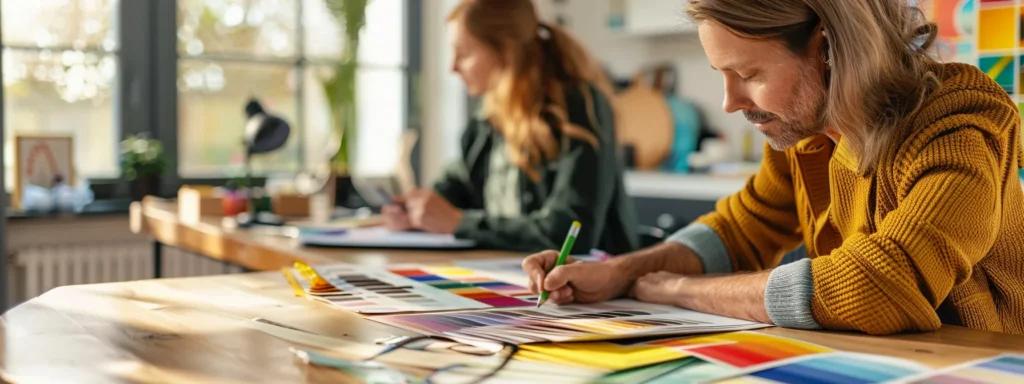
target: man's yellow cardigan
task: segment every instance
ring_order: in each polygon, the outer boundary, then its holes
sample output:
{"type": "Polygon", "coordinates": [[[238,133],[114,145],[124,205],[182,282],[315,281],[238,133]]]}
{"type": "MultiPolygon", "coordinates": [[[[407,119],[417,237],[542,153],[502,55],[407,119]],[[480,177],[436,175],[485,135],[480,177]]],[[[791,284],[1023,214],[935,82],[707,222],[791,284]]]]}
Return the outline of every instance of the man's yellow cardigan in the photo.
{"type": "Polygon", "coordinates": [[[945,64],[940,75],[942,85],[917,113],[904,119],[911,132],[894,153],[885,153],[875,173],[858,174],[858,160],[843,139],[837,145],[824,136],[807,139],[783,153],[766,149],[761,168],[742,191],[719,202],[716,211],[697,221],[713,230],[726,248],[733,271],[770,269],[778,265],[784,253],[802,243],[807,246],[813,290],[807,299],[814,323],[826,329],[863,331],[872,334],[935,330],[943,323],[1024,335],[1024,194],[1017,173],[1022,164],[1020,118],[1017,107],[1000,87],[977,68],[961,64],[945,64]]]}

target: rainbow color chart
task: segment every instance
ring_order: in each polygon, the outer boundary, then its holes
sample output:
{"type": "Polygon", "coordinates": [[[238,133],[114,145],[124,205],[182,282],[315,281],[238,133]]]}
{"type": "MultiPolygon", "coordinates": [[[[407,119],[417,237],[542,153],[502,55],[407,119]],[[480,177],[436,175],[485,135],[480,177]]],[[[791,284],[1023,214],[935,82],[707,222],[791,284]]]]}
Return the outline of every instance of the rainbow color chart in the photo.
{"type": "Polygon", "coordinates": [[[798,340],[750,332],[735,332],[704,336],[651,341],[645,344],[685,351],[689,354],[706,360],[741,369],[752,369],[787,360],[800,357],[835,352],[832,349],[798,340]]]}
{"type": "Polygon", "coordinates": [[[863,384],[882,383],[905,379],[929,370],[927,367],[909,361],[873,355],[838,352],[834,353],[814,355],[792,361],[770,368],[758,370],[733,379],[716,381],[716,383],[741,384],[762,384],[771,383],[794,384],[863,384]]]}
{"type": "Polygon", "coordinates": [[[946,369],[920,377],[915,377],[905,382],[911,384],[966,384],[989,383],[1024,383],[1024,355],[1007,355],[976,361],[946,369]]]}
{"type": "Polygon", "coordinates": [[[744,331],[700,336],[652,340],[648,341],[618,340],[596,342],[550,343],[522,346],[519,356],[544,361],[556,361],[583,366],[598,366],[619,370],[646,366],[691,356],[729,368],[733,371],[754,370],[792,359],[819,354],[836,352],[832,349],[794,339],[744,331]]]}
{"type": "Polygon", "coordinates": [[[479,271],[450,265],[426,265],[412,264],[383,267],[369,267],[344,264],[313,266],[314,271],[334,287],[326,291],[314,291],[310,289],[310,283],[296,274],[296,278],[309,297],[358,313],[379,314],[497,308],[534,306],[537,298],[527,288],[479,271]]]}
{"type": "Polygon", "coordinates": [[[633,300],[624,299],[595,304],[579,304],[561,307],[547,306],[536,309],[518,309],[464,312],[417,314],[374,317],[373,320],[424,334],[444,336],[469,344],[484,344],[492,346],[497,343],[527,344],[531,343],[604,340],[672,334],[695,334],[764,328],[768,325],[665,306],[638,302],[633,300]]]}

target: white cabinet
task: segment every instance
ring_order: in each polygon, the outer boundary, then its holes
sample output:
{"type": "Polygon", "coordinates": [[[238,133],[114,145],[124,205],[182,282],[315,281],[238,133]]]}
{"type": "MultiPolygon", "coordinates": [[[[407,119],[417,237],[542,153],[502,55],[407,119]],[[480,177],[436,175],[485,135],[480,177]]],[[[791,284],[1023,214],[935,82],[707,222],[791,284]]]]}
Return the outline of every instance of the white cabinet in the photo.
{"type": "Polygon", "coordinates": [[[687,17],[684,10],[686,0],[624,0],[626,4],[625,11],[625,28],[628,33],[638,35],[659,35],[668,34],[691,33],[696,31],[696,27],[687,17]]]}

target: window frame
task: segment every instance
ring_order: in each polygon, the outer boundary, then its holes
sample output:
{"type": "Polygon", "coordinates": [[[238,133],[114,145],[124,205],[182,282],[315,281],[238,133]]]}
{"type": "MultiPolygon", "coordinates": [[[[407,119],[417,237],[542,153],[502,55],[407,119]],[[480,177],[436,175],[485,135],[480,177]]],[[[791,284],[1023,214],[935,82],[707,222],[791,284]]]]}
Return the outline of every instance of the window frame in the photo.
{"type": "MultiPolygon", "coordinates": [[[[297,113],[295,124],[300,127],[305,127],[304,105],[305,69],[310,66],[326,64],[330,62],[305,57],[305,30],[302,22],[305,12],[302,0],[297,0],[297,49],[300,55],[295,59],[280,59],[248,58],[231,55],[204,55],[193,57],[179,54],[177,38],[177,1],[154,1],[145,3],[151,6],[151,15],[172,15],[172,17],[153,17],[152,24],[152,70],[151,77],[155,92],[150,108],[151,136],[163,141],[170,158],[170,165],[162,180],[161,191],[166,196],[174,195],[181,185],[195,184],[210,185],[224,185],[229,179],[225,177],[185,177],[179,172],[178,131],[178,93],[177,84],[179,59],[223,59],[236,62],[289,64],[299,72],[296,94],[297,113]]],[[[400,67],[405,77],[405,91],[407,102],[403,119],[406,129],[420,130],[418,103],[420,97],[416,93],[421,65],[421,53],[422,0],[400,0],[405,2],[405,48],[406,62],[400,67]]],[[[305,129],[294,130],[293,140],[304,141],[305,129]]],[[[418,156],[413,155],[413,167],[415,174],[420,175],[418,156]]],[[[305,147],[300,144],[298,154],[300,163],[304,161],[305,147]]],[[[263,183],[266,178],[254,177],[254,183],[263,183]]],[[[380,68],[371,63],[359,67],[380,68]]]]}
{"type": "MultiPolygon", "coordinates": [[[[114,129],[120,133],[116,136],[120,141],[132,135],[145,134],[162,141],[169,160],[168,168],[161,179],[160,197],[174,197],[182,184],[224,185],[229,179],[225,177],[184,177],[179,173],[178,106],[178,91],[177,87],[179,59],[227,59],[238,62],[289,63],[301,71],[311,65],[324,64],[323,60],[309,59],[301,55],[296,59],[247,59],[234,56],[210,55],[191,57],[178,54],[177,28],[178,0],[118,0],[116,17],[118,48],[111,52],[103,52],[115,56],[118,67],[115,79],[112,107],[114,129]]],[[[423,5],[421,0],[400,0],[405,2],[405,50],[406,60],[402,68],[405,78],[406,105],[403,119],[406,129],[422,130],[420,111],[419,78],[422,66],[421,47],[423,5]]],[[[127,198],[130,194],[130,183],[119,178],[90,178],[89,182],[96,189],[103,189],[105,193],[97,193],[96,199],[127,198]]],[[[295,124],[300,127],[305,127],[303,84],[296,93],[297,114],[295,124]]],[[[297,0],[298,50],[304,50],[303,1],[297,0]]],[[[421,175],[418,143],[412,156],[414,174],[421,175]]],[[[300,128],[293,139],[303,141],[305,132],[300,128]]],[[[300,145],[298,154],[300,162],[304,161],[304,147],[300,145]]],[[[265,179],[257,176],[253,182],[262,183],[265,179]]],[[[304,76],[298,76],[299,82],[305,83],[304,76]]],[[[14,45],[10,48],[19,49],[26,47],[14,45]]],[[[378,67],[373,65],[365,65],[366,69],[378,67]]]]}
{"type": "MultiPolygon", "coordinates": [[[[136,6],[145,2],[118,0],[114,18],[115,31],[118,41],[117,48],[110,51],[97,48],[90,48],[78,51],[113,56],[117,64],[117,69],[113,86],[114,90],[111,105],[112,123],[119,134],[114,136],[119,141],[135,133],[127,132],[125,127],[140,126],[135,124],[127,124],[124,122],[134,122],[131,117],[126,118],[123,112],[124,80],[122,76],[126,62],[126,53],[131,54],[135,53],[130,49],[126,50],[125,44],[126,38],[132,38],[142,34],[132,35],[126,32],[132,29],[142,21],[134,18],[139,16],[136,6]]],[[[79,50],[69,46],[52,46],[45,49],[22,44],[9,44],[3,43],[3,38],[0,34],[0,61],[8,59],[2,55],[3,50],[9,49],[13,51],[26,52],[40,52],[44,50],[56,51],[79,50]]],[[[126,188],[120,188],[121,180],[117,178],[92,177],[88,179],[91,185],[102,187],[112,185],[117,191],[108,198],[120,198],[129,196],[126,188]]],[[[0,96],[0,136],[5,134],[5,100],[0,96]]],[[[4,180],[6,169],[6,163],[0,173],[0,181],[4,180]]],[[[10,207],[10,202],[6,197],[0,204],[4,207],[10,207]]],[[[7,191],[5,185],[3,189],[5,197],[11,195],[14,191],[7,191]]],[[[0,137],[0,147],[5,144],[5,137],[0,137]]],[[[111,147],[116,149],[117,143],[112,143],[111,147]]],[[[1,1],[17,1],[19,0],[0,0],[1,1]]],[[[4,89],[0,87],[0,95],[4,89]]]]}

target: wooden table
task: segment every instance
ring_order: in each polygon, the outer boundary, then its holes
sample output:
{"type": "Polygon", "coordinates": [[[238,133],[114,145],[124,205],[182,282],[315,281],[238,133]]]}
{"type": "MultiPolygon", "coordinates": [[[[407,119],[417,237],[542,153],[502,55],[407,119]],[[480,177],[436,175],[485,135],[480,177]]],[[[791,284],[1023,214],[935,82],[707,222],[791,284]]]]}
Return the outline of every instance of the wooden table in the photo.
{"type": "Polygon", "coordinates": [[[525,256],[521,253],[493,251],[412,251],[305,247],[297,239],[250,230],[225,228],[220,217],[204,217],[198,222],[190,223],[179,220],[177,205],[173,200],[166,200],[149,197],[140,203],[134,203],[130,209],[131,229],[137,234],[151,236],[154,240],[154,277],[161,277],[159,270],[162,246],[173,246],[256,271],[269,271],[292,265],[296,261],[311,263],[343,262],[366,265],[383,265],[387,263],[444,261],[453,258],[464,257],[477,259],[525,256]]]}
{"type": "MultiPolygon", "coordinates": [[[[16,382],[189,382],[329,382],[342,379],[336,371],[299,365],[288,351],[289,343],[242,325],[252,318],[260,317],[321,335],[368,343],[376,338],[409,333],[373,322],[333,307],[294,296],[279,273],[254,273],[236,275],[64,287],[53,290],[8,312],[4,317],[6,351],[3,357],[2,378],[16,382]]],[[[886,355],[909,359],[937,368],[1011,351],[1024,353],[1024,337],[972,330],[958,327],[945,327],[940,332],[886,337],[875,337],[846,333],[813,332],[770,328],[761,332],[799,339],[843,350],[886,355]]]]}

